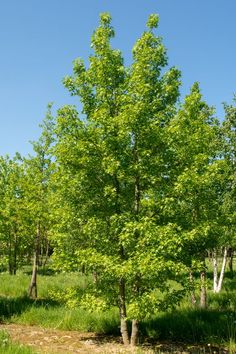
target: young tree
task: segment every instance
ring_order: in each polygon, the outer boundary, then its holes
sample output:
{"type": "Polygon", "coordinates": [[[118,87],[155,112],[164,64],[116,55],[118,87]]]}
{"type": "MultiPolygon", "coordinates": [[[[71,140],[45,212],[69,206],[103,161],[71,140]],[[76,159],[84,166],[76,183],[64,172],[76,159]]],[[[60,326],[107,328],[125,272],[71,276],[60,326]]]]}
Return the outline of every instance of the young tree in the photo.
{"type": "Polygon", "coordinates": [[[128,68],[124,67],[123,60],[120,52],[111,48],[110,41],[114,34],[109,14],[102,14],[99,26],[92,36],[92,46],[95,52],[89,59],[89,65],[87,69],[81,59],[74,61],[74,75],[64,79],[65,85],[73,95],[78,95],[83,107],[83,115],[80,119],[75,107],[67,106],[59,110],[56,129],[57,137],[55,152],[58,165],[57,179],[60,186],[60,198],[63,211],[55,256],[56,261],[67,269],[74,269],[81,264],[86,264],[87,269],[97,272],[97,286],[103,297],[112,298],[113,302],[119,305],[122,337],[125,344],[136,345],[138,338],[138,324],[141,319],[157,310],[159,306],[166,307],[177,302],[182,292],[169,290],[167,279],[177,279],[183,266],[181,255],[182,236],[176,223],[168,222],[162,217],[163,199],[168,190],[168,178],[170,174],[169,153],[167,147],[168,136],[166,128],[175,113],[175,105],[179,95],[180,73],[175,67],[163,74],[163,69],[167,63],[166,51],[160,38],[153,33],[158,24],[158,17],[152,14],[147,22],[148,30],[144,32],[133,48],[133,64],[128,68]],[[132,327],[131,338],[128,332],[127,319],[132,319],[132,327]],[[160,295],[156,296],[159,288],[160,295]]]}
{"type": "Polygon", "coordinates": [[[33,143],[33,145],[35,156],[29,158],[24,160],[26,173],[25,177],[26,189],[26,194],[27,212],[30,223],[31,232],[34,236],[34,244],[33,249],[34,257],[31,282],[28,291],[28,295],[31,297],[37,298],[37,274],[39,263],[40,246],[45,238],[47,238],[47,233],[50,227],[51,218],[50,195],[53,191],[50,183],[53,170],[53,164],[50,149],[53,142],[53,119],[51,113],[51,105],[49,105],[47,114],[42,125],[42,133],[38,141],[33,143]]]}
{"type": "Polygon", "coordinates": [[[236,206],[236,164],[236,108],[235,104],[236,100],[236,96],[234,98],[233,104],[224,104],[225,114],[225,118],[222,125],[222,133],[224,141],[223,155],[227,165],[227,169],[225,175],[225,184],[224,197],[222,205],[222,209],[224,214],[225,228],[225,235],[226,241],[223,246],[227,246],[228,250],[229,260],[229,265],[231,272],[233,269],[233,257],[236,244],[235,232],[236,222],[235,206],[236,206]]]}
{"type": "Polygon", "coordinates": [[[201,277],[201,286],[200,307],[206,307],[206,290],[205,286],[206,268],[205,260],[207,251],[219,246],[221,235],[223,232],[222,217],[222,213],[220,209],[222,202],[224,182],[223,174],[225,170],[225,162],[220,157],[222,144],[221,143],[219,122],[214,116],[214,110],[203,101],[198,83],[195,83],[176,116],[172,121],[169,127],[170,143],[170,149],[172,152],[172,178],[173,187],[170,194],[167,199],[167,213],[181,228],[186,239],[186,255],[185,259],[188,263],[190,273],[195,270],[199,270],[201,277]]]}

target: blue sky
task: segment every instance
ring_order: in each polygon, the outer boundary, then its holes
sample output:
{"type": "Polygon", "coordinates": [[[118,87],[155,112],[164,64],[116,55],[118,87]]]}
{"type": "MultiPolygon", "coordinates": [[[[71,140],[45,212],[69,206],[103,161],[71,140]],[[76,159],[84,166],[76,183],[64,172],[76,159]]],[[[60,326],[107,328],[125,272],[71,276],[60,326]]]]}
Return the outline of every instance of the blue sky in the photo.
{"type": "Polygon", "coordinates": [[[160,24],[158,32],[163,38],[164,43],[168,50],[169,64],[177,66],[182,72],[182,95],[186,94],[194,81],[199,81],[204,97],[210,105],[216,106],[218,116],[222,118],[223,112],[221,104],[223,101],[230,102],[236,89],[236,71],[235,67],[236,57],[236,23],[235,19],[236,9],[236,0],[20,0],[0,0],[0,41],[1,45],[0,66],[0,156],[7,153],[12,156],[18,150],[23,156],[32,151],[29,140],[36,140],[40,133],[39,124],[44,117],[48,102],[55,102],[55,110],[63,105],[77,102],[75,98],[71,98],[61,83],[62,78],[72,72],[72,61],[79,56],[86,59],[90,53],[90,37],[98,23],[99,13],[106,11],[111,13],[116,34],[113,46],[121,49],[127,63],[131,60],[131,50],[134,43],[145,28],[145,23],[150,13],[158,13],[160,17],[160,24]]]}

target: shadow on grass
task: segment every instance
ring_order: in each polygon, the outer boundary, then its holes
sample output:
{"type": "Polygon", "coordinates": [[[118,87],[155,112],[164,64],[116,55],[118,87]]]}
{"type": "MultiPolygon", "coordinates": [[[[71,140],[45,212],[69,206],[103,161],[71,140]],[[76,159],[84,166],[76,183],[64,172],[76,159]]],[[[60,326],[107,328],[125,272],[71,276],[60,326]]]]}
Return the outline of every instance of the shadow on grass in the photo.
{"type": "MultiPolygon", "coordinates": [[[[44,276],[44,275],[47,276],[52,276],[58,273],[55,270],[45,267],[46,268],[42,267],[38,269],[38,274],[44,276]]],[[[25,275],[31,275],[32,273],[32,269],[25,269],[24,272],[25,275]]]]}
{"type": "Polygon", "coordinates": [[[236,315],[234,311],[204,310],[185,309],[169,313],[163,313],[158,317],[145,321],[141,325],[141,332],[144,337],[148,337],[154,341],[159,340],[164,341],[166,340],[174,342],[193,343],[208,343],[221,344],[226,341],[235,340],[236,330],[236,315]]]}
{"type": "Polygon", "coordinates": [[[33,306],[36,307],[42,307],[47,308],[58,307],[59,303],[53,300],[49,299],[39,299],[35,300],[28,298],[30,297],[25,296],[14,298],[16,297],[5,297],[1,296],[0,299],[0,321],[2,321],[8,319],[12,316],[15,315],[19,315],[28,309],[33,306]]]}
{"type": "Polygon", "coordinates": [[[225,277],[224,282],[224,287],[226,291],[235,291],[236,289],[236,277],[232,277],[232,275],[227,275],[229,276],[225,277]]]}

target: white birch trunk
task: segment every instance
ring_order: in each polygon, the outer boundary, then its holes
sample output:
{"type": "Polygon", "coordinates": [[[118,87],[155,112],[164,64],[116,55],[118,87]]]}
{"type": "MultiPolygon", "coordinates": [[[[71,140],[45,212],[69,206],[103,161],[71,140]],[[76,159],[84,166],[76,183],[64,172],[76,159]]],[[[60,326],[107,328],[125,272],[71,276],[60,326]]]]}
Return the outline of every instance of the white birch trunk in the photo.
{"type": "Polygon", "coordinates": [[[222,264],[221,271],[219,279],[217,286],[217,288],[215,292],[218,293],[221,291],[222,287],[223,279],[225,271],[227,259],[227,247],[225,247],[224,251],[223,260],[222,264]]]}

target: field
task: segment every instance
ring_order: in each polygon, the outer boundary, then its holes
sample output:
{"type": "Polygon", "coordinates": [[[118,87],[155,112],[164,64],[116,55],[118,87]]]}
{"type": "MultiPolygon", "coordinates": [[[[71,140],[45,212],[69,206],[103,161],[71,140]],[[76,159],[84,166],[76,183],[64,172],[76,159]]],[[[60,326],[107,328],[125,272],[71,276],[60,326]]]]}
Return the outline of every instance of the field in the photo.
{"type": "MultiPolygon", "coordinates": [[[[28,269],[23,269],[14,276],[10,276],[6,273],[0,273],[0,293],[1,335],[0,339],[2,353],[31,353],[31,348],[18,346],[16,351],[16,344],[12,344],[6,330],[10,333],[13,339],[33,347],[35,342],[32,332],[43,331],[43,338],[51,338],[46,340],[50,342],[54,336],[58,337],[62,347],[57,353],[90,352],[96,352],[100,347],[101,352],[122,352],[119,333],[119,314],[116,308],[94,311],[78,306],[77,300],[83,293],[88,285],[93,283],[89,276],[73,273],[64,273],[56,274],[52,271],[42,272],[38,278],[39,295],[37,301],[27,298],[27,289],[30,279],[30,273],[28,269]],[[70,341],[76,343],[76,352],[71,346],[71,351],[62,351],[69,348],[70,341]],[[65,347],[61,344],[67,337],[65,347]],[[20,335],[22,331],[29,334],[20,335]],[[31,342],[26,338],[31,336],[31,342]],[[50,331],[57,331],[53,335],[50,331]]],[[[214,294],[210,291],[208,297],[208,310],[203,310],[189,306],[189,298],[185,298],[175,310],[160,312],[158,316],[147,319],[141,323],[140,332],[141,330],[139,353],[150,352],[179,352],[183,350],[190,353],[211,352],[227,352],[234,353],[236,349],[235,339],[236,333],[236,280],[230,273],[226,273],[224,288],[220,294],[214,294]]],[[[41,350],[47,343],[42,339],[34,350],[38,350],[41,342],[41,350]]],[[[208,273],[208,288],[210,289],[212,274],[208,273]]]]}

